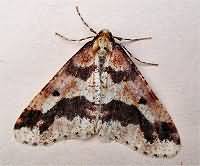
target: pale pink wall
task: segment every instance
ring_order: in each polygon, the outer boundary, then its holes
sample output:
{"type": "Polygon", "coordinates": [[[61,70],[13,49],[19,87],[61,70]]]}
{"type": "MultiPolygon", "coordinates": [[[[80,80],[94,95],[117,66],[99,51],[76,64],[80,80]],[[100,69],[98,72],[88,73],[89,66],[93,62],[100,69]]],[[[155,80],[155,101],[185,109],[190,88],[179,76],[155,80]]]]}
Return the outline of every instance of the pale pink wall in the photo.
{"type": "Polygon", "coordinates": [[[200,87],[199,74],[200,70],[199,37],[199,9],[200,1],[196,0],[175,0],[171,1],[165,0],[150,1],[140,0],[129,1],[119,0],[86,0],[82,1],[56,0],[44,0],[40,1],[30,0],[0,0],[0,7],[0,101],[1,105],[0,118],[0,165],[18,165],[22,166],[29,165],[130,165],[181,165],[198,165],[200,153],[199,150],[199,137],[200,127],[199,123],[200,95],[200,87]],[[55,31],[62,33],[71,38],[78,38],[90,35],[76,14],[74,8],[77,3],[83,15],[89,24],[96,29],[107,28],[117,35],[127,37],[135,37],[153,35],[153,40],[140,42],[127,45],[131,52],[142,60],[151,61],[161,64],[158,68],[150,67],[138,66],[149,83],[165,105],[173,118],[180,133],[183,146],[182,150],[176,158],[168,160],[154,159],[140,155],[124,146],[116,144],[102,144],[97,140],[93,140],[84,142],[78,141],[68,141],[59,143],[49,147],[33,147],[17,144],[13,138],[12,128],[16,119],[35,94],[39,91],[56,72],[84,43],[72,43],[61,40],[54,36],[55,31]]]}

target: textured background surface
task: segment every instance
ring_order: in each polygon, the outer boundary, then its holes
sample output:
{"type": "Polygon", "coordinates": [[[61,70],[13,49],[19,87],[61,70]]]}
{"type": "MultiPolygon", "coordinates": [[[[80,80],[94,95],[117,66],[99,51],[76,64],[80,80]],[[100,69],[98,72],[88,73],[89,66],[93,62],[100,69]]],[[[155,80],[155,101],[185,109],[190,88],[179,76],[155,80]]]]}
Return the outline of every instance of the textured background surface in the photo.
{"type": "Polygon", "coordinates": [[[199,142],[200,137],[199,110],[200,86],[199,75],[200,71],[199,40],[199,28],[198,7],[200,4],[199,0],[176,0],[172,1],[164,0],[151,1],[139,0],[131,1],[117,0],[104,0],[99,1],[87,0],[79,2],[64,0],[44,0],[40,1],[30,0],[0,0],[0,94],[1,113],[0,118],[0,165],[18,165],[22,166],[27,165],[36,166],[49,165],[182,165],[199,165],[199,155],[200,157],[199,142]],[[78,17],[75,13],[74,7],[77,3],[80,7],[80,11],[90,25],[95,29],[99,30],[103,28],[108,28],[116,35],[127,37],[135,37],[153,35],[153,40],[139,42],[127,45],[131,52],[142,60],[151,61],[161,64],[159,67],[146,67],[138,65],[147,80],[166,107],[173,118],[180,133],[183,146],[182,150],[177,157],[169,160],[155,159],[143,156],[133,151],[122,145],[113,143],[109,144],[102,144],[96,139],[88,141],[69,141],[61,142],[49,147],[33,147],[19,144],[14,141],[12,129],[16,119],[34,96],[48,81],[57,71],[84,43],[72,43],[61,40],[54,36],[55,31],[59,32],[71,38],[78,38],[87,36],[91,34],[83,25],[78,17]]]}

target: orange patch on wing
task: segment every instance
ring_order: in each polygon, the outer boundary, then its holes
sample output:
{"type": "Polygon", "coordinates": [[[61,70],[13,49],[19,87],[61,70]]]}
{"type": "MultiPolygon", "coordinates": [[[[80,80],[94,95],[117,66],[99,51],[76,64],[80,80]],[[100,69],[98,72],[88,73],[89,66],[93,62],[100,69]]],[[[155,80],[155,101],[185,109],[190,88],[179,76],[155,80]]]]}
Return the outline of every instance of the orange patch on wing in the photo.
{"type": "Polygon", "coordinates": [[[76,85],[76,81],[73,79],[71,79],[69,83],[66,85],[64,93],[65,94],[69,92],[71,92],[69,91],[73,89],[74,90],[78,90],[78,87],[76,85]]]}
{"type": "Polygon", "coordinates": [[[131,90],[128,84],[126,82],[125,84],[122,91],[121,92],[121,96],[127,96],[127,98],[128,98],[133,102],[131,103],[136,106],[139,104],[136,102],[137,100],[133,94],[132,95],[131,90]]]}
{"type": "Polygon", "coordinates": [[[75,64],[79,66],[88,66],[92,64],[93,64],[94,58],[94,54],[93,54],[91,49],[90,49],[86,51],[85,50],[83,54],[79,55],[76,57],[75,56],[73,61],[74,63],[75,64]]]}
{"type": "Polygon", "coordinates": [[[129,65],[127,61],[123,55],[122,54],[122,53],[117,50],[113,50],[113,52],[114,53],[110,54],[110,59],[112,63],[116,68],[120,68],[124,70],[125,70],[129,69],[129,65]]]}

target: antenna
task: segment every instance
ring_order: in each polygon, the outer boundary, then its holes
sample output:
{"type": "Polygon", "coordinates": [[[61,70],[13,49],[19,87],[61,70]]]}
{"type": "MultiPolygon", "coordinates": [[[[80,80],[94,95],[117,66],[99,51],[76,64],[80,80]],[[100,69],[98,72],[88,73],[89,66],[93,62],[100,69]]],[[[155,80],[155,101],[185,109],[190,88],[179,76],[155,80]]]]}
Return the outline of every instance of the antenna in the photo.
{"type": "Polygon", "coordinates": [[[83,18],[80,13],[79,8],[77,5],[76,8],[77,13],[79,16],[84,25],[88,28],[89,28],[89,29],[92,33],[97,34],[97,32],[87,24],[83,18]]]}

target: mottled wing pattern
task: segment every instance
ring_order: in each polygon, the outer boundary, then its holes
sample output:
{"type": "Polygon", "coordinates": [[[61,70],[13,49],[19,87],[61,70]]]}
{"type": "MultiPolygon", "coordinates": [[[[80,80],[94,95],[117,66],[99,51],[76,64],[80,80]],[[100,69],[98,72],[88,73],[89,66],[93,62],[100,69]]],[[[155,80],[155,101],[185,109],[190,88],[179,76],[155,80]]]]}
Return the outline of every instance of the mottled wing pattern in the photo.
{"type": "Polygon", "coordinates": [[[66,139],[79,137],[83,138],[87,138],[93,135],[95,131],[97,106],[95,105],[93,101],[95,98],[95,79],[94,75],[96,68],[95,63],[95,59],[92,48],[93,40],[84,46],[68,61],[45,87],[41,91],[32,101],[28,106],[23,112],[17,120],[14,127],[15,133],[15,137],[18,141],[23,143],[36,145],[39,144],[49,144],[61,139],[66,139]]]}
{"type": "Polygon", "coordinates": [[[108,31],[104,30],[99,32],[95,38],[80,49],[60,70],[53,78],[32,101],[19,117],[14,127],[16,139],[21,142],[34,145],[41,144],[45,145],[62,139],[81,138],[89,138],[94,135],[98,135],[101,139],[109,141],[115,141],[127,145],[131,148],[150,156],[159,157],[171,157],[177,154],[180,148],[180,138],[176,128],[170,116],[158,99],[134,64],[120,45],[114,41],[112,34],[108,31]]]}
{"type": "Polygon", "coordinates": [[[104,65],[105,69],[102,78],[102,97],[103,95],[102,104],[102,122],[100,126],[99,136],[110,141],[114,140],[117,142],[128,145],[129,147],[142,153],[156,157],[171,157],[177,154],[180,148],[180,138],[176,128],[170,116],[167,112],[147,83],[135,65],[131,60],[123,49],[119,44],[114,44],[112,52],[106,57],[104,65]]]}

